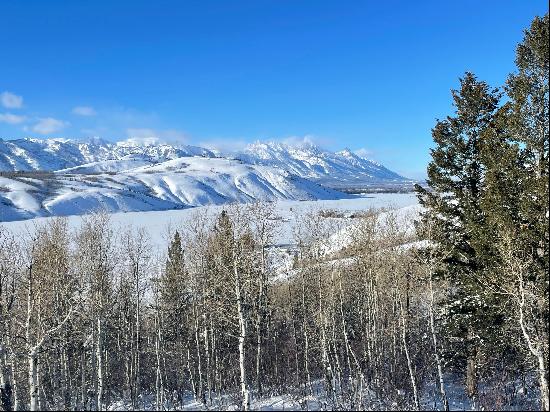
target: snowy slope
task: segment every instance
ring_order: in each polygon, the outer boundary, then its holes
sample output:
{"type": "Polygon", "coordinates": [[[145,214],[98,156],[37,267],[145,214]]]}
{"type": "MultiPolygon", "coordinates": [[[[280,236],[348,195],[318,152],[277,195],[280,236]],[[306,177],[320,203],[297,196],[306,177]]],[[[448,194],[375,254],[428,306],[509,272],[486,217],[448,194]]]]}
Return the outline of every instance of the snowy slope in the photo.
{"type": "Polygon", "coordinates": [[[247,202],[255,199],[269,201],[286,199],[298,200],[339,199],[348,196],[321,186],[283,170],[270,167],[245,164],[237,160],[199,157],[183,157],[156,164],[151,164],[115,173],[77,173],[73,171],[50,173],[29,172],[25,173],[5,173],[0,179],[0,221],[6,221],[53,215],[77,215],[100,209],[115,212],[166,210],[205,205],[217,205],[230,202],[247,202]]]}
{"type": "Polygon", "coordinates": [[[210,150],[192,146],[178,146],[156,142],[138,143],[131,139],[113,144],[96,138],[85,141],[62,139],[28,139],[0,140],[0,221],[23,219],[41,216],[82,214],[97,209],[105,209],[112,212],[164,210],[232,202],[246,202],[254,200],[302,200],[341,199],[349,196],[333,189],[354,188],[377,184],[407,184],[407,180],[376,163],[358,156],[348,150],[336,153],[328,152],[308,143],[294,146],[277,143],[255,143],[238,155],[220,157],[210,150]]]}
{"type": "Polygon", "coordinates": [[[246,147],[244,151],[239,153],[236,157],[249,163],[267,165],[287,170],[295,174],[327,186],[338,188],[351,188],[362,187],[377,184],[403,184],[411,181],[373,161],[359,156],[348,149],[335,153],[324,150],[308,142],[292,145],[274,142],[257,142],[246,147]]]}

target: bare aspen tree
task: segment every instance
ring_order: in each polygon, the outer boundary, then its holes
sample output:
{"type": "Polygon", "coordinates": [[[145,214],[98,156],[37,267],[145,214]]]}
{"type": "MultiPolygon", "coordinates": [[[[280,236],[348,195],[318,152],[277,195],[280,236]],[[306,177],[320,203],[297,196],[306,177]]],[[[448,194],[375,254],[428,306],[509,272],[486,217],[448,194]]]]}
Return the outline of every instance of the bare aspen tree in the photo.
{"type": "Polygon", "coordinates": [[[160,299],[160,285],[159,285],[161,277],[160,276],[153,280],[152,290],[153,294],[153,309],[154,315],[155,337],[154,337],[156,365],[155,366],[155,381],[156,403],[156,410],[158,411],[163,410],[164,402],[164,381],[162,372],[163,366],[162,358],[164,354],[164,348],[162,344],[163,340],[162,329],[163,329],[162,314],[160,299]]]}
{"type": "Polygon", "coordinates": [[[30,242],[29,258],[26,269],[26,275],[24,280],[26,292],[26,314],[24,322],[25,348],[28,370],[29,409],[34,411],[40,408],[40,396],[39,353],[47,342],[67,324],[76,309],[75,298],[75,289],[76,283],[70,272],[68,265],[69,254],[68,243],[69,238],[66,219],[57,218],[48,225],[38,228],[36,235],[30,242]],[[57,313],[51,311],[60,295],[67,304],[57,313]]]}
{"type": "Polygon", "coordinates": [[[513,244],[513,236],[504,236],[499,245],[499,252],[502,259],[502,268],[507,275],[506,282],[503,282],[501,277],[488,277],[488,285],[497,293],[502,293],[511,297],[516,311],[516,320],[522,336],[525,348],[532,357],[537,369],[540,391],[541,406],[542,410],[549,410],[550,406],[548,379],[548,366],[547,362],[549,350],[548,335],[548,325],[542,314],[546,304],[544,296],[545,290],[538,281],[529,273],[530,261],[523,256],[523,251],[513,244]]]}
{"type": "Polygon", "coordinates": [[[141,391],[141,359],[142,349],[141,345],[142,337],[142,326],[143,322],[142,317],[143,297],[147,288],[147,284],[145,280],[145,272],[150,269],[150,252],[147,235],[144,230],[140,228],[136,230],[129,227],[123,235],[123,247],[121,252],[126,270],[126,276],[129,281],[131,305],[130,311],[133,325],[131,326],[132,334],[130,335],[131,345],[130,357],[131,367],[131,391],[132,407],[137,408],[138,395],[141,391]]]}
{"type": "Polygon", "coordinates": [[[4,231],[0,228],[0,410],[8,411],[13,410],[18,410],[19,406],[19,387],[17,383],[15,370],[16,366],[15,358],[14,335],[15,329],[14,321],[17,295],[17,291],[21,282],[20,275],[18,268],[22,266],[21,257],[21,251],[13,235],[4,231]]]}
{"type": "Polygon", "coordinates": [[[255,242],[258,246],[260,255],[259,266],[258,287],[257,296],[255,300],[256,310],[256,318],[255,322],[256,334],[256,389],[260,398],[263,393],[262,382],[262,366],[263,362],[262,357],[263,356],[262,349],[264,345],[264,338],[263,334],[267,318],[268,303],[267,298],[269,294],[268,286],[269,288],[268,247],[273,239],[275,228],[275,211],[272,203],[265,203],[257,202],[246,208],[251,220],[251,228],[255,242]]]}
{"type": "MultiPolygon", "coordinates": [[[[436,306],[436,302],[434,286],[434,278],[437,268],[446,258],[446,254],[438,256],[433,248],[428,245],[415,250],[415,258],[420,264],[420,271],[422,271],[428,283],[428,306],[430,331],[433,344],[433,349],[437,370],[438,384],[444,411],[449,411],[449,404],[443,372],[443,362],[441,358],[438,334],[435,320],[436,306]]],[[[424,235],[430,240],[433,236],[431,233],[433,230],[432,224],[428,221],[422,229],[424,235]]]]}
{"type": "MultiPolygon", "coordinates": [[[[89,327],[88,334],[89,340],[93,394],[92,399],[92,408],[96,410],[104,410],[106,406],[104,402],[104,395],[107,383],[105,359],[105,347],[107,346],[105,330],[109,319],[109,310],[112,306],[114,259],[113,233],[109,223],[108,215],[99,213],[92,215],[83,219],[81,227],[76,236],[77,249],[76,256],[77,269],[83,278],[83,291],[89,327]]],[[[86,378],[81,383],[87,385],[86,378]]],[[[87,394],[87,389],[83,387],[83,392],[87,394]]]]}

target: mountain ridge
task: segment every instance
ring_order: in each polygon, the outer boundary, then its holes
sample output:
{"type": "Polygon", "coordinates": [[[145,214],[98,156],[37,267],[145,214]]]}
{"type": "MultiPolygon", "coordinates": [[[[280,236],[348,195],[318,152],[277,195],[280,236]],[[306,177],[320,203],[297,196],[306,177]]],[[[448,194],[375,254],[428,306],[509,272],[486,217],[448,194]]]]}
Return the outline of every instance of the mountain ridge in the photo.
{"type": "MultiPolygon", "coordinates": [[[[145,164],[158,163],[182,157],[203,157],[208,158],[221,157],[238,159],[249,164],[277,167],[320,184],[336,188],[388,183],[404,183],[412,181],[388,169],[379,163],[358,155],[347,148],[337,152],[325,150],[308,141],[292,144],[273,141],[255,141],[236,153],[226,153],[197,146],[165,143],[152,139],[142,141],[130,138],[124,141],[110,142],[97,138],[79,140],[62,138],[43,139],[31,138],[12,140],[0,140],[0,171],[53,171],[76,168],[95,163],[99,172],[104,171],[117,171],[112,164],[103,167],[97,163],[103,162],[122,161],[126,159],[138,160],[145,164]]],[[[124,162],[119,162],[122,168],[124,162]]]]}

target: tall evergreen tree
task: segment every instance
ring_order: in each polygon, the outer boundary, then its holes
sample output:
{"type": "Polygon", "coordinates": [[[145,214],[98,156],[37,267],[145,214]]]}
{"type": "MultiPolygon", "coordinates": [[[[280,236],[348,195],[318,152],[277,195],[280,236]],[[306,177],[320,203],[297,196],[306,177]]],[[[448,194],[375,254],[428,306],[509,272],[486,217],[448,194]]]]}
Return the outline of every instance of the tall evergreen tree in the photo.
{"type": "Polygon", "coordinates": [[[490,321],[487,317],[476,315],[485,308],[480,297],[480,286],[477,278],[491,262],[492,248],[485,232],[487,226],[481,203],[484,189],[484,168],[482,160],[483,133],[490,126],[498,106],[500,96],[497,90],[493,90],[484,82],[478,81],[474,74],[468,72],[460,81],[461,89],[452,91],[456,114],[436,123],[432,133],[436,146],[431,152],[432,160],[428,167],[428,188],[416,187],[420,203],[425,209],[423,220],[431,223],[435,236],[433,240],[439,253],[445,257],[441,274],[452,283],[449,310],[449,331],[463,342],[467,360],[466,371],[466,382],[469,395],[473,397],[476,392],[476,365],[481,338],[490,321]]]}
{"type": "Polygon", "coordinates": [[[524,345],[537,365],[543,408],[547,410],[549,405],[547,360],[548,356],[549,242],[549,192],[548,188],[549,170],[549,107],[549,24],[548,14],[541,18],[536,16],[516,51],[517,72],[509,76],[505,89],[510,100],[500,109],[492,128],[487,131],[484,159],[487,166],[486,187],[482,207],[494,231],[494,244],[499,245],[501,272],[498,277],[492,277],[493,283],[506,284],[506,291],[513,296],[513,311],[508,318],[518,322],[524,345]]]}
{"type": "Polygon", "coordinates": [[[177,230],[168,248],[168,254],[166,262],[165,272],[160,279],[160,301],[165,327],[166,336],[168,340],[175,340],[181,338],[182,330],[181,326],[184,313],[183,313],[186,303],[186,292],[184,253],[180,235],[177,230]]]}
{"type": "Polygon", "coordinates": [[[523,239],[527,242],[539,274],[548,274],[549,214],[549,73],[549,19],[547,14],[542,18],[536,17],[516,51],[516,63],[518,72],[509,76],[506,87],[506,91],[510,99],[508,118],[508,125],[512,139],[519,144],[523,169],[521,183],[523,192],[521,197],[522,217],[525,222],[523,239]]]}

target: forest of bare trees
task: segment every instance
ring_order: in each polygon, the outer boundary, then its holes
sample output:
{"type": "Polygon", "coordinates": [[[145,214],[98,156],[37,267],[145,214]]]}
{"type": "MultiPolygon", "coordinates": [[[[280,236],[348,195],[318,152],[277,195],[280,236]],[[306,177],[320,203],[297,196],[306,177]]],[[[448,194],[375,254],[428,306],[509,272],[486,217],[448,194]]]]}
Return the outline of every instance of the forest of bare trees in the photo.
{"type": "MultiPolygon", "coordinates": [[[[391,212],[381,221],[377,213],[365,214],[357,225],[351,245],[335,256],[325,253],[337,221],[313,212],[300,216],[293,235],[298,248],[287,277],[273,280],[271,241],[280,224],[272,203],[229,207],[213,220],[200,211],[181,228],[172,232],[165,254],[155,255],[146,232],[135,229],[115,230],[105,213],[84,217],[78,230],[70,230],[66,218],[53,219],[22,240],[5,231],[0,234],[1,385],[3,410],[31,409],[104,410],[123,399],[130,408],[178,409],[191,399],[207,407],[235,405],[247,411],[252,400],[285,393],[307,406],[307,397],[319,397],[322,409],[448,409],[447,387],[462,382],[466,365],[456,343],[445,334],[445,283],[432,278],[439,263],[415,236],[402,229],[391,212]]],[[[508,336],[516,369],[509,369],[510,355],[480,358],[483,368],[478,379],[484,384],[477,401],[482,406],[515,404],[515,384],[536,392],[536,368],[531,367],[518,326],[510,319],[508,336]]],[[[521,263],[512,259],[507,263],[521,274],[521,263]]],[[[519,296],[519,303],[530,311],[529,303],[519,296]]]]}

